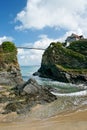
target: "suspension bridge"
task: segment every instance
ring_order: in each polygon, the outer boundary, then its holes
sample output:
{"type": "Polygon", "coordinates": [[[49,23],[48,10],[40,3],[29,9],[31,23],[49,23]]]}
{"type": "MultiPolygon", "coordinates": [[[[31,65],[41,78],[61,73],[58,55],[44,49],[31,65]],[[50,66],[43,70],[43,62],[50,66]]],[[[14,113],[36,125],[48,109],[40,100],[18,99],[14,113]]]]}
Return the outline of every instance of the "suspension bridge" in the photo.
{"type": "Polygon", "coordinates": [[[47,50],[43,48],[39,48],[27,47],[16,47],[19,49],[29,49],[40,50],[44,50],[42,51],[47,50]]]}
{"type": "MultiPolygon", "coordinates": [[[[29,47],[15,47],[18,49],[29,49],[40,50],[45,51],[47,49],[43,48],[39,48],[29,47]]],[[[11,52],[9,53],[10,52],[3,54],[0,55],[5,55],[9,54],[8,55],[12,53],[13,53],[15,52],[11,52]]]]}

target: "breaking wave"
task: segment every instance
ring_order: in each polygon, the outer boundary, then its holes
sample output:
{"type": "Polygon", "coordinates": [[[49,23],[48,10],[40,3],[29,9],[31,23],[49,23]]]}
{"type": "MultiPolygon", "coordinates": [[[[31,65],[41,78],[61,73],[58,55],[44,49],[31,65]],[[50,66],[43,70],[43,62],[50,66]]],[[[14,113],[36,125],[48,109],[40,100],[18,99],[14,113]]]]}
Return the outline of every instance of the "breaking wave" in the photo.
{"type": "Polygon", "coordinates": [[[52,94],[56,96],[86,96],[87,94],[87,90],[85,90],[83,91],[71,93],[59,93],[51,91],[52,94]]]}

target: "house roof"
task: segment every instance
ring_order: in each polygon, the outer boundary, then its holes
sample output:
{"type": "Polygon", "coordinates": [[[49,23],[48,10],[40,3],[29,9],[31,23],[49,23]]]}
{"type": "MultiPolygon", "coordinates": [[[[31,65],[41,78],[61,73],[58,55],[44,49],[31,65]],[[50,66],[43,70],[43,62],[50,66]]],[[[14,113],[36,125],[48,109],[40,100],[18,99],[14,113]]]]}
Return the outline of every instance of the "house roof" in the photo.
{"type": "Polygon", "coordinates": [[[71,36],[72,37],[74,37],[80,39],[80,36],[73,33],[71,36]]]}
{"type": "Polygon", "coordinates": [[[76,34],[72,33],[71,36],[67,37],[68,38],[76,38],[80,40],[82,37],[83,39],[83,35],[80,35],[80,36],[76,34]]]}

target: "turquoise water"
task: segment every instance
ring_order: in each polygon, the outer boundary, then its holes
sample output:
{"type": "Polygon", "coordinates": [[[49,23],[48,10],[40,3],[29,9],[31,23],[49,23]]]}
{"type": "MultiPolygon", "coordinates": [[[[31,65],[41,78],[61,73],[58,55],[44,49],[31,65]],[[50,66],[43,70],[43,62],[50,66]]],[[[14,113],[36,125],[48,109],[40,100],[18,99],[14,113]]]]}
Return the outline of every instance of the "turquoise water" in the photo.
{"type": "MultiPolygon", "coordinates": [[[[41,85],[43,85],[55,88],[55,93],[60,94],[60,93],[65,94],[70,93],[68,94],[73,93],[80,92],[81,95],[81,92],[86,94],[87,92],[87,86],[82,84],[77,85],[69,83],[63,83],[56,81],[46,78],[41,78],[37,76],[33,76],[33,73],[37,71],[40,67],[40,65],[35,65],[37,66],[21,66],[21,71],[23,79],[26,81],[31,78],[37,79],[35,80],[41,85]]],[[[77,94],[78,95],[78,93],[77,94]]]]}
{"type": "Polygon", "coordinates": [[[37,71],[40,67],[41,66],[21,66],[21,70],[22,74],[24,80],[26,81],[30,78],[32,77],[32,78],[36,79],[37,82],[41,85],[48,86],[46,87],[51,87],[51,88],[50,92],[55,95],[56,95],[58,99],[54,102],[53,101],[53,105],[49,107],[49,111],[47,108],[46,112],[44,109],[44,111],[39,113],[35,115],[40,115],[41,113],[41,118],[42,116],[42,112],[44,116],[47,112],[47,116],[52,115],[54,112],[55,114],[55,115],[62,112],[72,110],[76,110],[76,109],[80,110],[82,107],[87,106],[87,85],[82,84],[76,85],[78,84],[64,83],[56,81],[46,78],[41,78],[37,76],[33,76],[32,74],[37,71]]]}
{"type": "Polygon", "coordinates": [[[25,81],[26,81],[32,77],[33,77],[33,73],[37,71],[40,67],[41,66],[37,65],[35,66],[21,66],[21,70],[22,76],[24,80],[25,81]]]}

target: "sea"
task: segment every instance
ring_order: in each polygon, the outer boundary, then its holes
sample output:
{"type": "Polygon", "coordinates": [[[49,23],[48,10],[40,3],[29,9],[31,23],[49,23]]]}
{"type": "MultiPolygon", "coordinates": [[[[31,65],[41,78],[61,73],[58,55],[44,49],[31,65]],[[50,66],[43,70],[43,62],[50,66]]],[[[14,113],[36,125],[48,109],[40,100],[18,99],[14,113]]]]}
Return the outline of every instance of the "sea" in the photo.
{"type": "Polygon", "coordinates": [[[21,71],[23,80],[26,81],[30,79],[30,78],[34,78],[33,73],[37,71],[40,67],[40,65],[34,65],[30,66],[20,66],[21,71]]]}
{"type": "MultiPolygon", "coordinates": [[[[35,65],[37,66],[33,65],[35,66],[21,66],[21,70],[22,76],[24,80],[25,81],[30,80],[28,79],[33,78],[39,83],[37,84],[43,85],[49,87],[51,87],[51,91],[50,92],[57,97],[57,99],[50,108],[49,108],[46,110],[50,109],[50,111],[46,112],[42,112],[44,113],[43,115],[46,114],[48,114],[44,116],[50,117],[52,114],[52,113],[56,115],[56,114],[61,113],[67,111],[75,110],[79,110],[86,107],[87,110],[87,84],[78,84],[66,83],[55,81],[51,79],[47,78],[42,78],[37,76],[33,76],[33,73],[37,71],[40,67],[40,65],[35,65]]],[[[40,114],[41,114],[41,118],[42,116],[42,113],[40,113],[38,113],[37,116],[40,116],[40,114]]]]}

